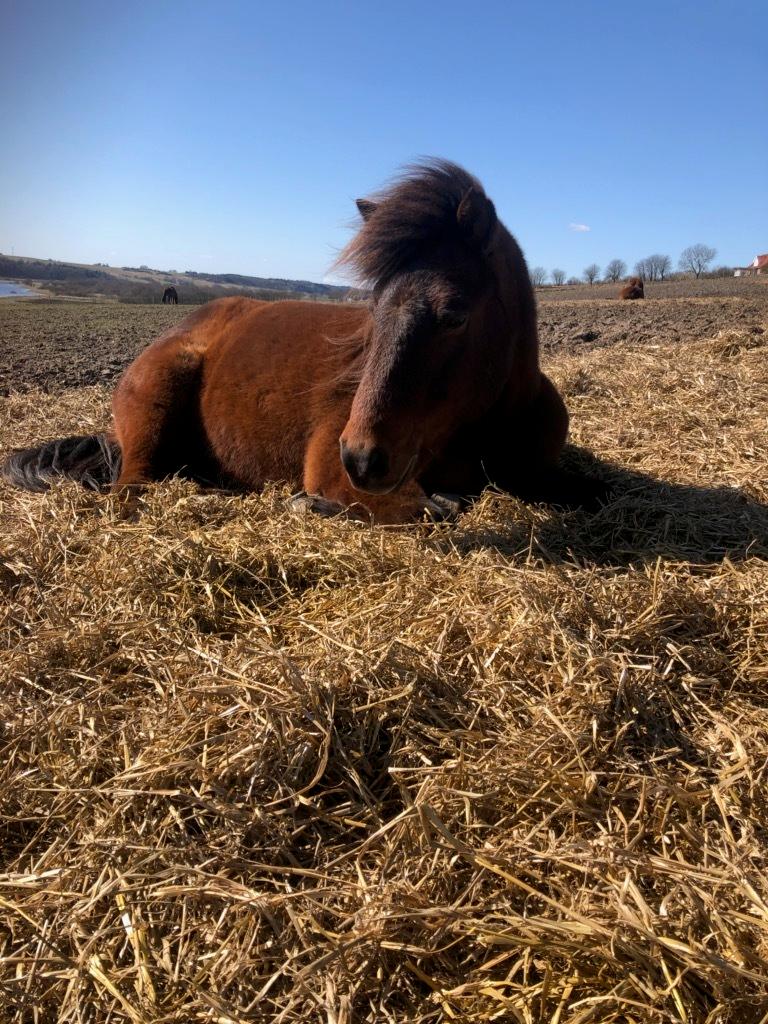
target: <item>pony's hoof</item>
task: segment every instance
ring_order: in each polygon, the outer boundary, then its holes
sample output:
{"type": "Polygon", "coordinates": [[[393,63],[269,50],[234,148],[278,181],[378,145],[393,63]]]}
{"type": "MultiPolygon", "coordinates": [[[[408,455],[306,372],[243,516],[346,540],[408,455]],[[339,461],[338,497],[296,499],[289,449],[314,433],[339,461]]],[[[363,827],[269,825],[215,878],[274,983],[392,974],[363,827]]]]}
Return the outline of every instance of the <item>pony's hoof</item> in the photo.
{"type": "Polygon", "coordinates": [[[290,498],[289,503],[292,510],[297,512],[304,513],[308,512],[325,517],[333,517],[344,513],[345,509],[340,503],[317,495],[300,492],[290,498]]]}
{"type": "Polygon", "coordinates": [[[143,500],[148,490],[147,485],[139,482],[111,485],[110,493],[114,500],[114,506],[119,520],[131,522],[138,520],[144,504],[143,500]]]}
{"type": "Polygon", "coordinates": [[[462,510],[462,502],[460,497],[456,495],[438,493],[433,495],[427,500],[425,508],[427,513],[432,520],[439,522],[451,522],[457,519],[462,510]]]}

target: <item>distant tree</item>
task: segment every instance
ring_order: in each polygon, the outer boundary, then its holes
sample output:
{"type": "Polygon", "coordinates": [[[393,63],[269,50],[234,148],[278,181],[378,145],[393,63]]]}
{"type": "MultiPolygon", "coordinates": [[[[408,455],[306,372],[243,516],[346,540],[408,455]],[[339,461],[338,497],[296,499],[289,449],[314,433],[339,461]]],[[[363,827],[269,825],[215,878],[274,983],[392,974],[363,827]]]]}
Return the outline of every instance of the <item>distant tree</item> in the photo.
{"type": "Polygon", "coordinates": [[[647,259],[641,259],[635,265],[634,272],[637,277],[644,281],[650,279],[650,270],[647,259]]]}
{"type": "Polygon", "coordinates": [[[666,255],[658,254],[653,254],[645,259],[646,273],[647,279],[654,281],[658,280],[663,281],[669,274],[671,270],[672,264],[670,257],[666,255]]]}
{"type": "Polygon", "coordinates": [[[627,267],[625,262],[620,259],[615,259],[610,261],[605,270],[605,280],[607,281],[616,282],[626,275],[627,267]]]}
{"type": "Polygon", "coordinates": [[[566,284],[570,286],[578,285],[582,283],[580,279],[576,277],[572,276],[567,280],[566,284]]]}
{"type": "Polygon", "coordinates": [[[566,274],[564,270],[556,268],[552,270],[551,274],[554,285],[563,285],[566,278],[566,274]]]}
{"type": "Polygon", "coordinates": [[[694,274],[697,279],[708,269],[708,266],[716,256],[716,249],[708,246],[702,243],[698,243],[684,249],[680,257],[678,265],[682,271],[694,274]]]}
{"type": "Polygon", "coordinates": [[[531,269],[530,276],[531,280],[534,286],[542,286],[546,281],[548,274],[545,268],[538,266],[531,269]]]}
{"type": "Polygon", "coordinates": [[[583,272],[584,277],[591,287],[595,281],[599,277],[600,271],[600,267],[596,264],[593,263],[586,267],[583,272]]]}

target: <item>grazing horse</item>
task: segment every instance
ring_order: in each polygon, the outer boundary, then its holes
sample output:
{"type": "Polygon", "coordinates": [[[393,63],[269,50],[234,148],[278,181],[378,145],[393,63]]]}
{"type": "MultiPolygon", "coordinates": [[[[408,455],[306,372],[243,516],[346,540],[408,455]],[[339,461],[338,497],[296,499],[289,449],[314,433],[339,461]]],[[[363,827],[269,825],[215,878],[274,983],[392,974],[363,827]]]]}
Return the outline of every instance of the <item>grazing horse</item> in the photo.
{"type": "Polygon", "coordinates": [[[638,277],[630,277],[625,285],[620,292],[620,298],[624,300],[644,299],[644,287],[642,279],[638,277]]]}
{"type": "Polygon", "coordinates": [[[455,164],[437,159],[414,167],[377,196],[356,202],[363,223],[338,260],[372,290],[367,307],[293,301],[268,302],[228,297],[202,306],[151,344],[126,370],[113,396],[113,433],[61,440],[11,456],[4,475],[19,486],[43,490],[54,476],[74,477],[89,485],[131,490],[177,472],[220,485],[256,490],[269,481],[286,481],[303,489],[301,504],[326,515],[339,512],[384,523],[402,523],[428,512],[434,516],[480,494],[489,483],[527,499],[571,504],[590,503],[601,490],[598,484],[559,468],[558,459],[567,434],[568,416],[562,398],[539,367],[535,301],[523,254],[476,179],[455,164]]]}
{"type": "Polygon", "coordinates": [[[178,304],[179,301],[177,292],[174,286],[169,286],[164,290],[162,301],[163,304],[178,304]]]}

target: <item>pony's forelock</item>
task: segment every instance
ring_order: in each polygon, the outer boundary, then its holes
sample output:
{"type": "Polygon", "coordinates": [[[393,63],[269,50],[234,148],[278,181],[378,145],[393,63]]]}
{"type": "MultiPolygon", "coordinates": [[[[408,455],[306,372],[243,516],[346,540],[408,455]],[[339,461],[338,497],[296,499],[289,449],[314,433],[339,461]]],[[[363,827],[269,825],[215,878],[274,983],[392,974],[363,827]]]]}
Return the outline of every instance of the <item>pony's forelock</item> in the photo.
{"type": "Polygon", "coordinates": [[[431,159],[410,166],[388,186],[373,197],[374,208],[365,219],[358,232],[340,254],[335,264],[336,268],[349,267],[361,283],[372,286],[386,281],[410,264],[436,240],[460,236],[461,232],[456,213],[462,200],[471,189],[484,198],[485,193],[477,179],[455,163],[440,159],[431,159]]]}

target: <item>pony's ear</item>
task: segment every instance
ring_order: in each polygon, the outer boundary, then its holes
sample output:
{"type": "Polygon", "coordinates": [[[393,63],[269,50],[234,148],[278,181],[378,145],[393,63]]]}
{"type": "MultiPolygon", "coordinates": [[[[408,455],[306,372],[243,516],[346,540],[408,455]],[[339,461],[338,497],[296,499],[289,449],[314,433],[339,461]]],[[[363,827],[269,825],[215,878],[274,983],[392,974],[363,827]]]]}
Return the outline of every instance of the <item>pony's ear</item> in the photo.
{"type": "Polygon", "coordinates": [[[474,188],[470,188],[463,196],[457,210],[457,220],[462,230],[469,240],[480,248],[486,248],[490,242],[497,223],[497,217],[494,205],[483,193],[474,188]]]}
{"type": "Polygon", "coordinates": [[[368,221],[376,209],[378,204],[368,199],[357,199],[356,204],[357,208],[365,222],[368,221]]]}

